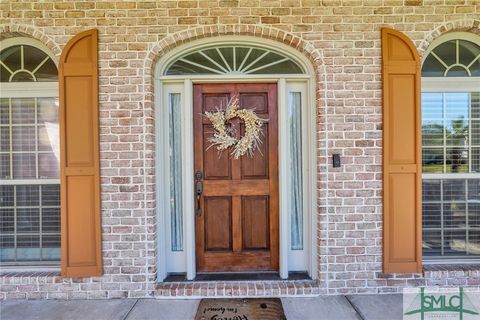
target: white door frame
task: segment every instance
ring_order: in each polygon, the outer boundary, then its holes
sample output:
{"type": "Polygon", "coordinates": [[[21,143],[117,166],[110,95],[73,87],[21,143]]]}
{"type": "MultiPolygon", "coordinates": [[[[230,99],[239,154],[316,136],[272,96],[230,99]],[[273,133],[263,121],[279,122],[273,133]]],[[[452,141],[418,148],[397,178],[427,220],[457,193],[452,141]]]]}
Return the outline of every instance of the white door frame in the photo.
{"type": "Polygon", "coordinates": [[[174,58],[188,49],[212,43],[211,39],[201,39],[182,46],[162,57],[156,66],[155,79],[156,151],[157,244],[158,248],[157,271],[157,281],[162,282],[169,272],[185,272],[188,280],[194,280],[196,273],[194,197],[193,115],[193,83],[253,83],[277,83],[279,116],[279,194],[280,198],[279,209],[279,261],[281,278],[286,279],[289,271],[306,270],[312,279],[316,279],[318,266],[317,255],[317,211],[316,160],[317,156],[315,86],[315,79],[313,71],[307,59],[294,49],[270,40],[241,36],[237,37],[217,37],[213,42],[224,43],[233,41],[237,44],[242,41],[248,44],[275,47],[294,56],[295,60],[303,65],[308,74],[304,75],[217,75],[162,76],[164,70],[174,58]],[[303,206],[304,251],[290,250],[289,197],[281,196],[289,193],[289,160],[289,139],[288,130],[281,130],[288,127],[288,92],[302,92],[302,128],[303,206]],[[162,116],[168,113],[167,104],[168,94],[173,92],[181,94],[182,189],[184,248],[182,252],[170,252],[170,215],[168,182],[169,178],[168,152],[163,150],[168,150],[168,117],[162,116]]]}

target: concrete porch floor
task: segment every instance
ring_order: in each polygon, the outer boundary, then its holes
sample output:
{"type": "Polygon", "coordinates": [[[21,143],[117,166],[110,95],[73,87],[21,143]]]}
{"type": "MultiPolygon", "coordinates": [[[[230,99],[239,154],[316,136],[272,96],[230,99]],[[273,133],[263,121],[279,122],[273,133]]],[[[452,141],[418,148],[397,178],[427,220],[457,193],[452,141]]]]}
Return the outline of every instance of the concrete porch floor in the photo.
{"type": "MultiPolygon", "coordinates": [[[[60,319],[83,320],[87,319],[106,320],[134,320],[142,319],[175,320],[186,320],[193,319],[200,300],[166,300],[144,299],[120,299],[118,300],[72,300],[68,301],[56,300],[4,301],[0,302],[0,320],[60,319]]],[[[309,298],[282,298],[283,307],[288,320],[300,320],[328,319],[339,320],[362,319],[366,320],[387,319],[391,320],[402,319],[402,294],[384,294],[378,295],[321,296],[309,298]]]]}

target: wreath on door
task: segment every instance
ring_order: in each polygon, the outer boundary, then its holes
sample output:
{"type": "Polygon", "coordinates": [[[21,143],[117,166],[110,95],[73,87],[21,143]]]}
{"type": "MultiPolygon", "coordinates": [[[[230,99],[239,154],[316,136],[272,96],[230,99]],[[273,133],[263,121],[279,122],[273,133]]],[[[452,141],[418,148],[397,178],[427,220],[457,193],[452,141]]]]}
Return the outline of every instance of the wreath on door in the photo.
{"type": "Polygon", "coordinates": [[[260,148],[261,142],[262,127],[265,120],[258,117],[253,109],[240,109],[238,96],[234,96],[229,101],[225,110],[223,111],[218,108],[216,112],[207,112],[203,115],[208,118],[212,124],[214,129],[214,135],[208,139],[211,144],[208,148],[216,146],[217,150],[221,151],[232,148],[231,155],[236,159],[246,154],[251,157],[252,157],[255,150],[260,148]],[[239,139],[235,138],[235,133],[232,128],[227,126],[227,123],[234,118],[239,118],[244,121],[245,127],[245,135],[239,139]]]}

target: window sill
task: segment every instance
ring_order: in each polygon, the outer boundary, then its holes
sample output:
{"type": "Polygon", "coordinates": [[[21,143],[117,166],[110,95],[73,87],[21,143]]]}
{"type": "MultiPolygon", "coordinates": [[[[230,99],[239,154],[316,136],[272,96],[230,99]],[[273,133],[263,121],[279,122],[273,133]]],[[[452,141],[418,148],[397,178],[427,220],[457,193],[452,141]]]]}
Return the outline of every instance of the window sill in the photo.
{"type": "Polygon", "coordinates": [[[60,276],[60,267],[56,266],[2,266],[0,269],[0,277],[27,277],[48,276],[60,276]]]}
{"type": "Polygon", "coordinates": [[[465,263],[463,264],[424,264],[423,267],[423,272],[445,271],[480,271],[480,263],[465,263]]]}

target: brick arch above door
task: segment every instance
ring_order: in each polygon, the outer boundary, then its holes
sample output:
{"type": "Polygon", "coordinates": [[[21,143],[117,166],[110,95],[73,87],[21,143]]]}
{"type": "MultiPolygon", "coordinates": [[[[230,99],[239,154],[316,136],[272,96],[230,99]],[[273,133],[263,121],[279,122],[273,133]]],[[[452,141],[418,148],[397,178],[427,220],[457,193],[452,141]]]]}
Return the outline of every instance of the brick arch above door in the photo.
{"type": "MultiPolygon", "coordinates": [[[[144,76],[145,92],[153,92],[153,80],[155,69],[157,62],[163,55],[179,46],[195,40],[220,36],[248,36],[269,39],[290,46],[305,56],[309,61],[313,68],[317,83],[325,83],[323,78],[325,74],[324,67],[323,58],[320,51],[307,41],[296,35],[279,29],[267,26],[251,25],[212,25],[210,26],[203,26],[185,30],[169,35],[158,42],[148,53],[144,61],[144,76]]],[[[317,92],[317,100],[322,99],[317,92]]]]}

